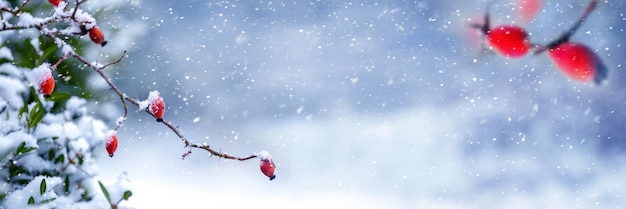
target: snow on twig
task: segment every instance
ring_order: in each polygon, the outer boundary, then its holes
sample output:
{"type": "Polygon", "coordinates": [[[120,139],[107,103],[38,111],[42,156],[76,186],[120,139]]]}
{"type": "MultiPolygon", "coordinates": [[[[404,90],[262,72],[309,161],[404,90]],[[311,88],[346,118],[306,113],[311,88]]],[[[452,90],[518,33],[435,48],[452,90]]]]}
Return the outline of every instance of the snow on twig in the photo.
{"type": "MultiPolygon", "coordinates": [[[[105,81],[111,89],[115,93],[119,96],[123,104],[124,109],[124,113],[123,120],[126,120],[128,112],[128,108],[125,101],[127,101],[140,108],[140,100],[135,98],[129,97],[113,83],[109,77],[105,74],[103,70],[108,67],[116,64],[120,63],[125,56],[126,52],[125,50],[122,55],[116,60],[107,64],[103,65],[98,64],[97,66],[93,64],[85,58],[77,54],[72,54],[72,56],[82,63],[91,68],[101,76],[105,81]]],[[[243,161],[258,157],[255,154],[243,157],[234,156],[223,152],[215,150],[208,145],[204,144],[198,144],[194,143],[187,139],[173,123],[168,121],[164,120],[160,122],[170,129],[185,145],[185,147],[188,147],[200,149],[208,151],[211,155],[226,159],[236,160],[243,161]]],[[[144,111],[153,117],[158,118],[146,108],[144,108],[144,111]]],[[[189,155],[192,151],[189,151],[183,154],[183,159],[189,155]]],[[[115,129],[116,130],[122,125],[123,121],[119,122],[115,129]]]]}

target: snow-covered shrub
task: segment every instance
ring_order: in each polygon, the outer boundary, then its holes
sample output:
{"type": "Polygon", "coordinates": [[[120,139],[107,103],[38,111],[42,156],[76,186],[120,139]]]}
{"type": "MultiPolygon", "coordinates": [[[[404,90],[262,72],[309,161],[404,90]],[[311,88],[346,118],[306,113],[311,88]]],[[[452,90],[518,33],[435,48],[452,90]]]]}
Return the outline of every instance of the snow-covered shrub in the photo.
{"type": "Polygon", "coordinates": [[[88,43],[97,48],[105,44],[101,37],[90,37],[95,44],[89,42],[82,36],[92,36],[97,20],[79,7],[86,1],[8,1],[0,0],[1,15],[0,20],[0,135],[0,208],[117,208],[119,203],[131,196],[130,184],[125,174],[120,174],[118,181],[106,186],[98,180],[97,158],[103,156],[105,134],[110,130],[104,122],[89,115],[86,108],[87,98],[91,98],[87,82],[81,78],[93,72],[88,69],[81,68],[80,62],[68,58],[79,55],[88,43]],[[51,71],[61,91],[56,90],[49,95],[43,93],[43,88],[55,88],[54,81],[42,85],[42,78],[50,75],[51,71]]]}
{"type": "Polygon", "coordinates": [[[119,208],[119,203],[133,195],[125,173],[120,174],[118,181],[106,186],[97,179],[97,158],[104,155],[105,146],[109,156],[113,157],[118,144],[116,133],[126,120],[131,103],[150,115],[178,136],[188,151],[181,155],[184,160],[195,149],[205,150],[214,156],[225,159],[244,161],[261,157],[260,171],[271,179],[275,178],[275,166],[267,151],[265,155],[254,154],[242,157],[227,154],[211,147],[206,143],[194,143],[183,136],[177,125],[164,119],[166,112],[165,100],[156,90],[151,92],[147,100],[142,101],[128,96],[116,86],[104,71],[108,67],[121,62],[125,55],[125,51],[107,64],[91,61],[99,59],[85,56],[89,48],[106,46],[108,42],[106,29],[90,14],[112,4],[119,4],[124,0],[100,1],[90,1],[89,11],[82,10],[87,0],[50,0],[46,1],[16,0],[0,0],[0,113],[0,200],[0,208],[119,208]],[[119,96],[124,115],[119,117],[113,128],[108,128],[104,122],[89,115],[86,104],[97,94],[90,89],[103,90],[96,87],[89,74],[101,78],[111,92],[119,96]]]}

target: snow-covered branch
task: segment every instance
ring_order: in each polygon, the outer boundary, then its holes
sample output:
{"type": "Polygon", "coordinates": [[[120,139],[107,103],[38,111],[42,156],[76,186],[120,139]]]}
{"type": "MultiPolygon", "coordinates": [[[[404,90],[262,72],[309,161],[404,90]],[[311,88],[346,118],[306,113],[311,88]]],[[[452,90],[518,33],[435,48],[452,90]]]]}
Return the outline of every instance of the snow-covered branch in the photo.
{"type": "MultiPolygon", "coordinates": [[[[122,56],[118,59],[110,63],[102,65],[93,64],[83,57],[77,54],[72,54],[72,56],[87,66],[91,68],[101,76],[106,82],[113,92],[117,94],[122,100],[123,105],[125,114],[124,119],[127,116],[128,108],[125,103],[124,100],[128,101],[138,107],[140,107],[140,100],[135,98],[129,97],[113,83],[109,77],[104,73],[104,69],[109,66],[114,65],[122,61],[125,56],[125,51],[122,56]]],[[[242,157],[233,156],[220,151],[217,151],[206,144],[198,144],[194,143],[189,140],[178,130],[178,126],[175,125],[171,122],[162,120],[157,122],[159,122],[163,124],[171,130],[175,134],[179,137],[186,147],[196,148],[208,151],[211,155],[222,158],[243,161],[251,159],[258,157],[253,154],[253,155],[242,157]]],[[[146,113],[150,114],[153,117],[159,119],[156,115],[148,109],[144,109],[146,113]]],[[[183,158],[189,155],[190,152],[188,152],[183,155],[183,158]]],[[[117,125],[116,130],[118,129],[121,124],[117,125]]]]}

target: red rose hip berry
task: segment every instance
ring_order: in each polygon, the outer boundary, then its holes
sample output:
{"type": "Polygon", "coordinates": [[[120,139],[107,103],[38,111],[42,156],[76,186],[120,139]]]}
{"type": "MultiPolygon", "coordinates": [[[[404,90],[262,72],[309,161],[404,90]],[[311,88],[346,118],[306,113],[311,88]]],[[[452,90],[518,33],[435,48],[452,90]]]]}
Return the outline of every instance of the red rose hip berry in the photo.
{"type": "Polygon", "coordinates": [[[261,172],[271,180],[275,179],[276,175],[274,174],[276,166],[275,165],[272,160],[271,155],[266,151],[262,151],[256,155],[260,158],[260,168],[261,172]]]}
{"type": "Polygon", "coordinates": [[[110,157],[113,157],[116,150],[117,150],[118,144],[118,140],[114,132],[111,132],[107,137],[105,140],[105,147],[110,157]]]}
{"type": "Polygon", "coordinates": [[[102,32],[99,28],[98,26],[94,26],[90,31],[89,29],[89,36],[92,41],[93,42],[102,46],[105,46],[108,42],[106,41],[102,32]]]}
{"type": "Polygon", "coordinates": [[[163,99],[158,91],[151,91],[149,95],[148,100],[150,102],[150,106],[149,108],[150,112],[154,114],[157,122],[161,122],[163,121],[163,117],[165,110],[165,104],[163,99]]]}

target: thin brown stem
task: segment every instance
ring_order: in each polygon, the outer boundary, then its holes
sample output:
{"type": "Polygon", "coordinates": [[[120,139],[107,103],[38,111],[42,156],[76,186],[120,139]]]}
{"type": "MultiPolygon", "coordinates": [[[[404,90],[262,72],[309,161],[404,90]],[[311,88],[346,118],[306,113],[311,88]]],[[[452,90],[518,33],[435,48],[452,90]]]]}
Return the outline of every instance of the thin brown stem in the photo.
{"type": "Polygon", "coordinates": [[[71,19],[75,19],[76,14],[78,9],[80,5],[81,4],[86,1],[82,1],[82,2],[78,0],[76,0],[76,4],[71,16],[71,19]]]}

